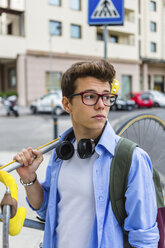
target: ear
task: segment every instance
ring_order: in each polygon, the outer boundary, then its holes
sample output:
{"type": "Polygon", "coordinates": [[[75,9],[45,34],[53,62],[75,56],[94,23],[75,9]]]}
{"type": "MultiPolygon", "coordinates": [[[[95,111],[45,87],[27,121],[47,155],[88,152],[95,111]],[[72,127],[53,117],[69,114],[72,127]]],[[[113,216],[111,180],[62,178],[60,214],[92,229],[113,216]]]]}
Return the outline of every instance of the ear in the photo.
{"type": "Polygon", "coordinates": [[[70,106],[71,108],[71,104],[68,98],[64,96],[62,99],[62,103],[64,108],[66,112],[70,114],[71,110],[70,106]]]}

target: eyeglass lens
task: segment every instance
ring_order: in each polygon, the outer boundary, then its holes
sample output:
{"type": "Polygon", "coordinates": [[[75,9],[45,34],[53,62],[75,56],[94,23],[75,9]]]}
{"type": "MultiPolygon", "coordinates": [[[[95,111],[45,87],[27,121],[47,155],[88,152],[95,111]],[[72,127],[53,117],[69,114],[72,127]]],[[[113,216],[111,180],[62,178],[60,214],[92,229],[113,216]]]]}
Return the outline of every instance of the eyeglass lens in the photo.
{"type": "Polygon", "coordinates": [[[116,99],[116,97],[110,94],[107,94],[100,96],[95,93],[85,93],[82,95],[83,103],[90,106],[91,106],[96,104],[98,100],[99,97],[101,97],[104,104],[104,105],[108,106],[112,106],[114,103],[116,99]]]}

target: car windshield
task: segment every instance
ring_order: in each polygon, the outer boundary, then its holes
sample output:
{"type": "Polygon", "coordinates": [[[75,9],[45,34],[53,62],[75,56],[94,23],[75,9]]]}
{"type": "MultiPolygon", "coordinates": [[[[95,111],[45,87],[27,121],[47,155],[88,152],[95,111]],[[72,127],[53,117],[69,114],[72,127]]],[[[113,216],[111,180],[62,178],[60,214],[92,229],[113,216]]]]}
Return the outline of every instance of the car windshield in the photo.
{"type": "Polygon", "coordinates": [[[165,97],[165,94],[161,92],[156,92],[158,91],[154,92],[154,95],[158,97],[165,97]]]}
{"type": "Polygon", "coordinates": [[[151,98],[149,94],[141,94],[141,99],[145,100],[149,100],[151,98]]]}
{"type": "Polygon", "coordinates": [[[62,99],[62,94],[61,94],[57,92],[51,92],[45,95],[40,98],[42,100],[46,98],[48,98],[52,96],[53,96],[57,99],[62,99]]]}

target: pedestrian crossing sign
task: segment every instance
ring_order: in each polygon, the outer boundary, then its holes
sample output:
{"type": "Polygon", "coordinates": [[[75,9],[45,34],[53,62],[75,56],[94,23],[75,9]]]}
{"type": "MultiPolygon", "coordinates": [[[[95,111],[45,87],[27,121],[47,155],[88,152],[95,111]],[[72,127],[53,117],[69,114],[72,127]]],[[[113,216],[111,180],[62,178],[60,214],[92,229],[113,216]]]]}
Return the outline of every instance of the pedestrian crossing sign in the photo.
{"type": "Polygon", "coordinates": [[[123,25],[124,11],[124,0],[88,0],[88,24],[91,25],[123,25]]]}

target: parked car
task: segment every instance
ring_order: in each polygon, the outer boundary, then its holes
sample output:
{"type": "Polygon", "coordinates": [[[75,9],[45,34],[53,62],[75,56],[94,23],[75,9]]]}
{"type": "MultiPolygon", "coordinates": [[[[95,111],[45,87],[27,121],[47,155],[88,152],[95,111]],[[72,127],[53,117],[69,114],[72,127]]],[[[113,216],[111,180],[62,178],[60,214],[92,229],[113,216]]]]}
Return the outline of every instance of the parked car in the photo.
{"type": "Polygon", "coordinates": [[[134,100],[131,100],[126,97],[121,97],[119,94],[117,98],[117,99],[114,105],[111,106],[111,110],[126,110],[130,111],[134,109],[136,105],[134,100]]]}
{"type": "Polygon", "coordinates": [[[137,93],[130,93],[127,95],[129,99],[134,100],[137,107],[141,108],[142,107],[153,107],[154,105],[154,103],[150,94],[145,92],[139,92],[137,93]]]}
{"type": "Polygon", "coordinates": [[[147,90],[146,93],[150,94],[152,99],[154,102],[154,106],[157,107],[165,107],[165,94],[156,90],[147,90]]]}
{"type": "Polygon", "coordinates": [[[33,101],[30,105],[30,109],[33,114],[40,113],[52,113],[59,116],[60,115],[64,113],[66,113],[64,109],[61,101],[62,99],[62,95],[61,91],[53,91],[55,92],[50,92],[47,94],[46,94],[40,98],[33,101]]]}

